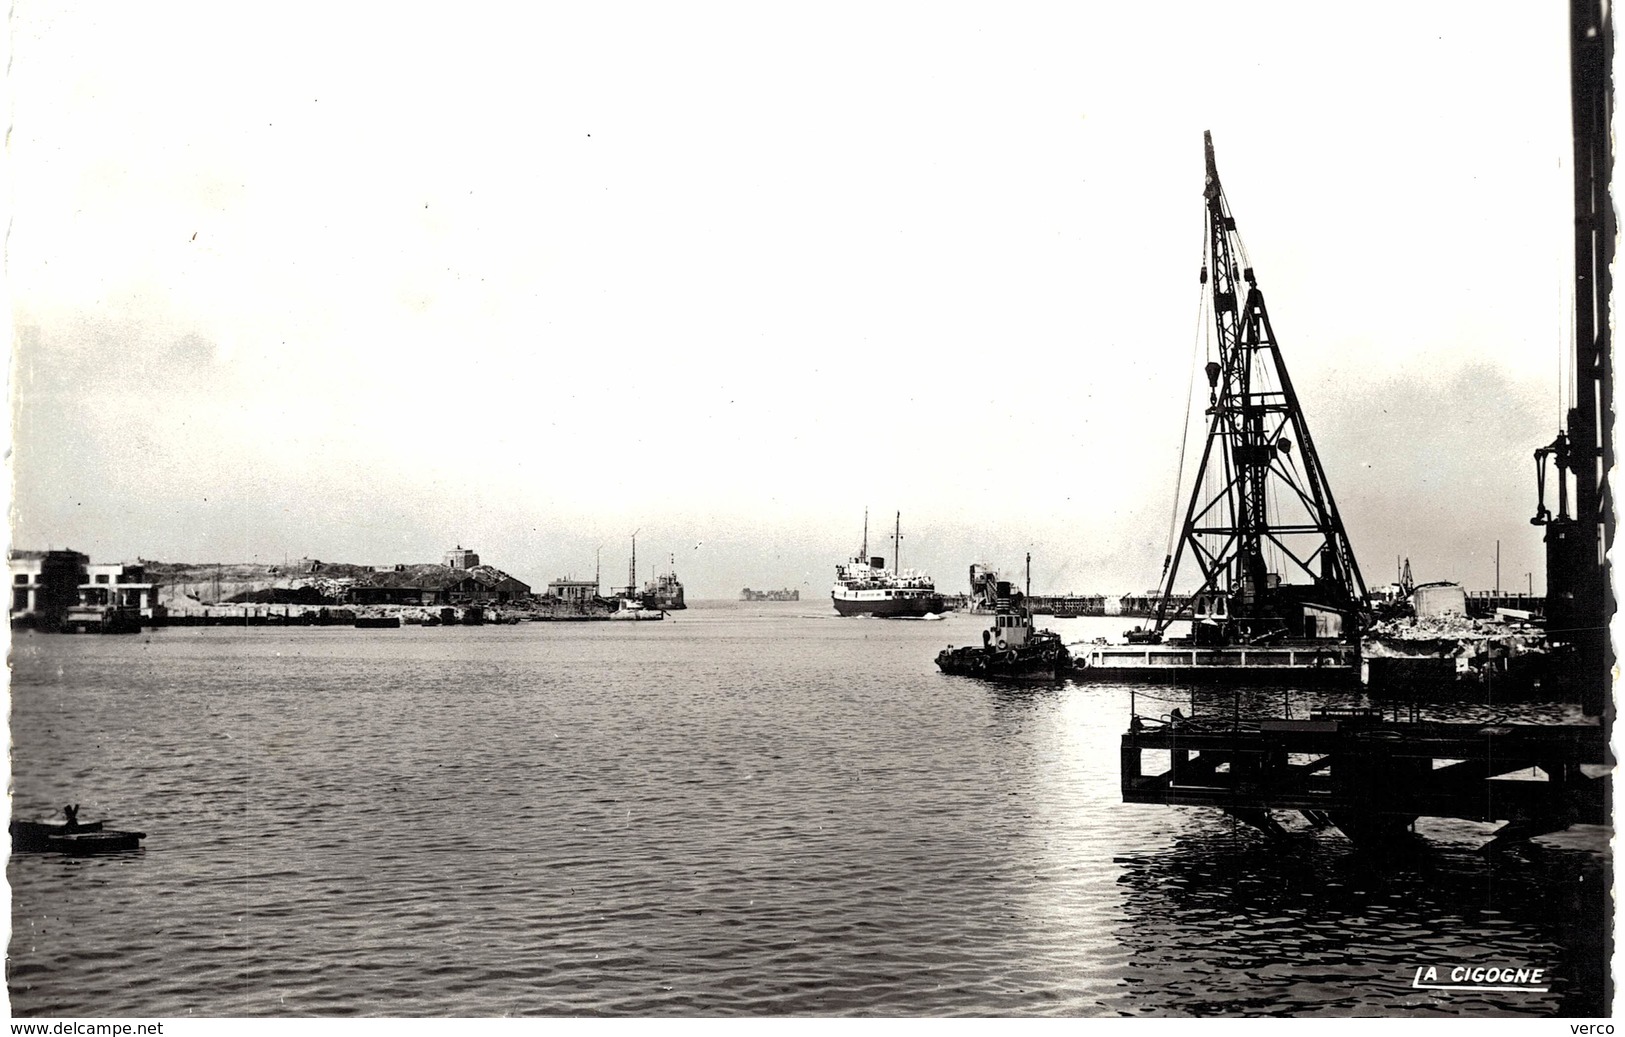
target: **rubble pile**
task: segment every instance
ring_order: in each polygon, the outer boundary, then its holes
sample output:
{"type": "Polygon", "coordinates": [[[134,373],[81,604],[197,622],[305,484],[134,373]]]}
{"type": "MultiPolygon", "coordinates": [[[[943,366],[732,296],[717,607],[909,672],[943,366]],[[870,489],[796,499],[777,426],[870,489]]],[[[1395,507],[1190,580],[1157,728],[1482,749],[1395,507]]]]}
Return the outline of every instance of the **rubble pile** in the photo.
{"type": "Polygon", "coordinates": [[[324,598],[331,602],[339,602],[344,601],[350,588],[355,582],[354,577],[345,577],[322,575],[290,580],[291,587],[311,587],[324,598]]]}
{"type": "Polygon", "coordinates": [[[1482,620],[1451,613],[1443,616],[1378,622],[1365,632],[1363,653],[1368,657],[1464,657],[1517,655],[1544,650],[1545,639],[1542,629],[1524,624],[1512,624],[1482,620]]]}

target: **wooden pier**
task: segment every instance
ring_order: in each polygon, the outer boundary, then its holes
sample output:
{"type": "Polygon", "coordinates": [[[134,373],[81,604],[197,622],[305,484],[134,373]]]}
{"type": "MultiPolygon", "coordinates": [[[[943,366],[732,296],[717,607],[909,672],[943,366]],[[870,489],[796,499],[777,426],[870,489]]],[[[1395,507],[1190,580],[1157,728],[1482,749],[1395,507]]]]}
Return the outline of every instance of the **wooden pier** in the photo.
{"type": "Polygon", "coordinates": [[[1474,591],[1465,593],[1466,614],[1473,618],[1493,618],[1499,610],[1506,609],[1544,617],[1546,605],[1545,596],[1518,592],[1474,591]]]}
{"type": "Polygon", "coordinates": [[[1356,843],[1386,844],[1402,839],[1419,816],[1505,822],[1490,845],[1507,843],[1581,824],[1609,824],[1610,779],[1588,775],[1582,768],[1601,768],[1612,763],[1604,730],[1600,725],[1478,724],[1391,721],[1372,711],[1321,711],[1304,720],[1207,717],[1154,720],[1135,716],[1121,740],[1121,781],[1124,802],[1217,808],[1273,835],[1285,833],[1270,811],[1299,811],[1314,825],[1333,824],[1356,843]],[[1147,752],[1156,753],[1166,769],[1145,773],[1147,752]]]}

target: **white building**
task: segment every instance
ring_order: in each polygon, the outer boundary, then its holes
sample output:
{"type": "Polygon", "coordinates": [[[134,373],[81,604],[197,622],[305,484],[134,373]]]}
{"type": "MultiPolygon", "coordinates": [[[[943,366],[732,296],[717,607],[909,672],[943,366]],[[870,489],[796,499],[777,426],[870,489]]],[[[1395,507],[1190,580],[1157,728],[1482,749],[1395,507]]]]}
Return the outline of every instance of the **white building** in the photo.
{"type": "Polygon", "coordinates": [[[569,601],[589,601],[595,598],[599,592],[597,582],[563,578],[559,578],[549,582],[546,596],[569,601]]]}
{"type": "Polygon", "coordinates": [[[84,579],[88,565],[88,556],[69,550],[38,551],[14,549],[8,552],[9,569],[12,577],[11,622],[20,625],[36,625],[50,629],[60,625],[68,609],[78,602],[77,589],[84,579]]]}
{"type": "Polygon", "coordinates": [[[145,618],[153,618],[160,607],[158,603],[159,584],[147,581],[144,566],[140,564],[116,563],[98,563],[86,565],[83,580],[78,588],[79,603],[83,605],[135,609],[145,618]]]}

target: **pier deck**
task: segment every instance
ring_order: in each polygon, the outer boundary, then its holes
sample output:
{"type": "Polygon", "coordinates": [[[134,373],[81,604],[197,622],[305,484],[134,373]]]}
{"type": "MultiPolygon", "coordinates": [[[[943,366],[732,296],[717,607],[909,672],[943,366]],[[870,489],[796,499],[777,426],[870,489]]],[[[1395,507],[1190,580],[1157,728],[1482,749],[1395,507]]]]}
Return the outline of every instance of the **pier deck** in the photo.
{"type": "Polygon", "coordinates": [[[1314,823],[1333,823],[1356,842],[1383,842],[1400,836],[1421,816],[1508,822],[1495,837],[1498,843],[1556,831],[1575,823],[1608,824],[1610,780],[1587,775],[1582,767],[1602,768],[1612,763],[1604,730],[1597,725],[1475,724],[1388,721],[1366,710],[1319,713],[1306,720],[1272,719],[1237,722],[1223,718],[1176,718],[1166,724],[1135,717],[1121,741],[1121,782],[1124,802],[1215,807],[1274,834],[1282,831],[1268,811],[1298,810],[1314,823]],[[1144,773],[1148,751],[1167,761],[1160,773],[1144,773]]]}
{"type": "Polygon", "coordinates": [[[1074,680],[1139,683],[1218,684],[1290,684],[1304,686],[1357,686],[1360,681],[1360,656],[1358,646],[1347,642],[1310,641],[1254,646],[1199,646],[1176,641],[1156,644],[1102,644],[1089,646],[1075,654],[1074,680]]]}

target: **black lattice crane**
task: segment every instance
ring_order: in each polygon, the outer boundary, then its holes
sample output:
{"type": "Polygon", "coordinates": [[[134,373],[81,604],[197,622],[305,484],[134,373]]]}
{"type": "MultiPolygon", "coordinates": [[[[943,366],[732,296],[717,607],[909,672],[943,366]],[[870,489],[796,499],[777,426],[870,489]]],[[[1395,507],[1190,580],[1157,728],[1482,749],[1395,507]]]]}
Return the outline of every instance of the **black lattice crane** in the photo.
{"type": "Polygon", "coordinates": [[[1535,450],[1538,502],[1533,524],[1545,527],[1547,582],[1545,616],[1552,671],[1547,686],[1563,698],[1578,699],[1588,715],[1603,717],[1610,726],[1614,715],[1608,626],[1615,609],[1609,560],[1615,522],[1609,475],[1614,466],[1611,275],[1616,231],[1611,191],[1613,94],[1612,90],[1613,36],[1610,5],[1602,0],[1570,0],[1571,101],[1573,134],[1575,286],[1573,365],[1566,425],[1551,444],[1535,450]],[[1554,517],[1546,506],[1547,461],[1555,466],[1558,512],[1554,517]],[[1572,516],[1569,495],[1570,476],[1574,487],[1572,516]]]}
{"type": "Polygon", "coordinates": [[[1210,132],[1205,135],[1207,236],[1203,283],[1210,283],[1217,358],[1205,364],[1210,389],[1208,434],[1180,536],[1164,578],[1157,622],[1158,633],[1177,620],[1192,619],[1197,640],[1220,642],[1353,633],[1367,602],[1366,588],[1276,340],[1261,290],[1249,265],[1218,176],[1210,132]],[[1185,604],[1176,604],[1175,587],[1186,552],[1200,569],[1202,583],[1185,604]]]}

